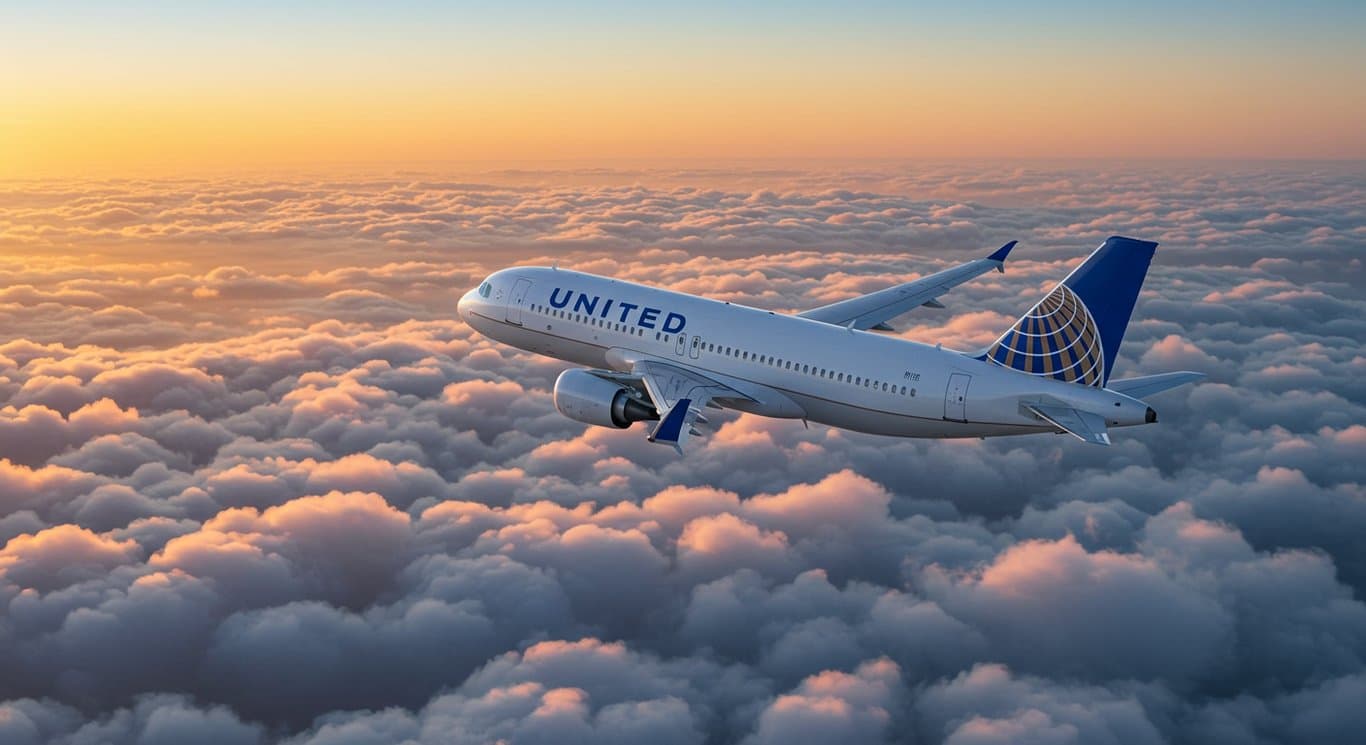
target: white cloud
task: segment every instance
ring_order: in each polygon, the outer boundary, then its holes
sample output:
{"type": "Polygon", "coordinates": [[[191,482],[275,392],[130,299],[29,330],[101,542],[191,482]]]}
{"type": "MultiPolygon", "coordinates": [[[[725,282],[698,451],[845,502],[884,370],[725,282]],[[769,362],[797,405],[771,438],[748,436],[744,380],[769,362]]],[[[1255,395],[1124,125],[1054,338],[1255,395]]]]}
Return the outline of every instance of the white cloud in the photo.
{"type": "Polygon", "coordinates": [[[396,179],[0,185],[0,239],[25,247],[0,259],[0,456],[0,740],[19,742],[289,741],[297,743],[428,741],[762,742],[791,738],[947,742],[1351,741],[1366,661],[1366,511],[1366,370],[1359,242],[1366,223],[1360,181],[1331,171],[1245,170],[1228,177],[1203,166],[978,168],[949,164],[849,171],[484,174],[489,184],[396,179]],[[487,342],[453,318],[454,300],[496,265],[551,261],[780,310],[825,303],[1023,239],[1005,275],[986,276],[900,323],[904,335],[973,348],[1019,314],[1091,246],[1119,231],[1164,241],[1118,362],[1121,376],[1189,365],[1209,371],[1213,382],[1156,399],[1162,424],[1121,434],[1108,451],[1041,436],[970,443],[897,441],[724,413],[685,459],[644,442],[639,431],[588,430],[555,414],[548,391],[562,364],[487,342]]]}

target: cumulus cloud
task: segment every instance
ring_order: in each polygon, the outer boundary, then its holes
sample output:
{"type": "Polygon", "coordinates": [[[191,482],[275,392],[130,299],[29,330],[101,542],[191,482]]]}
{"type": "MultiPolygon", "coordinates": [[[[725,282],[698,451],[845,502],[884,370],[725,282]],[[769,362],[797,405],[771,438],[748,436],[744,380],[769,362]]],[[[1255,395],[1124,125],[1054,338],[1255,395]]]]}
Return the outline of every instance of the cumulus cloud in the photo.
{"type": "Polygon", "coordinates": [[[1361,243],[1366,234],[1361,178],[1349,168],[1082,165],[981,167],[922,163],[908,168],[494,172],[449,181],[408,174],[343,180],[25,183],[0,184],[0,241],[22,248],[0,257],[0,535],[0,740],[7,743],[768,742],[1352,742],[1360,730],[1366,663],[1366,400],[1361,243]],[[685,459],[628,431],[586,428],[555,414],[549,391],[563,364],[488,342],[454,318],[454,300],[490,270],[512,262],[554,262],[781,311],[827,303],[978,255],[1013,237],[1023,241],[1007,270],[954,290],[947,311],[922,309],[896,322],[899,335],[973,349],[991,340],[1107,234],[1129,233],[1163,242],[1116,366],[1121,376],[1189,367],[1209,372],[1211,382],[1154,398],[1162,424],[1118,433],[1108,450],[1047,436],[976,441],[899,441],[720,412],[685,459]]]}

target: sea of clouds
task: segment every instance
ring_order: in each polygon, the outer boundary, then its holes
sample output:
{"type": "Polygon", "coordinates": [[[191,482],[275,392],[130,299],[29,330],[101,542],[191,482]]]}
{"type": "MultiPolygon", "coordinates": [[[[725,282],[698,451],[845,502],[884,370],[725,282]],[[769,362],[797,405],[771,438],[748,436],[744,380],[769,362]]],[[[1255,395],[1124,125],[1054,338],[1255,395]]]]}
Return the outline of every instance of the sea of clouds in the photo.
{"type": "Polygon", "coordinates": [[[1360,164],[950,164],[764,169],[522,171],[381,177],[5,182],[0,192],[0,743],[750,743],[1354,743],[1366,728],[1366,176],[1360,164]],[[777,310],[808,308],[984,254],[1010,239],[1022,240],[1005,273],[985,276],[896,323],[901,335],[970,350],[986,344],[1110,233],[1162,242],[1116,367],[1118,377],[1187,368],[1209,373],[1208,382],[1154,397],[1161,424],[1115,432],[1111,449],[1050,435],[976,441],[900,441],[735,414],[720,414],[685,457],[645,442],[642,430],[589,429],[557,415],[548,392],[563,364],[488,342],[455,318],[454,301],[493,268],[551,262],[777,310]]]}

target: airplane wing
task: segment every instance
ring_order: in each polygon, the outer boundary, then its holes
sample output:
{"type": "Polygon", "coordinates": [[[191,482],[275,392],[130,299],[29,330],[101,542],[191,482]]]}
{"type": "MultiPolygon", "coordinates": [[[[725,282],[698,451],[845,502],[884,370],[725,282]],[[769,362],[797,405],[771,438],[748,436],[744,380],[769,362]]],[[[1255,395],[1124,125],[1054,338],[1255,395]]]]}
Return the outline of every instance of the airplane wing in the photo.
{"type": "Polygon", "coordinates": [[[698,373],[666,363],[651,361],[638,361],[632,367],[632,375],[639,378],[661,416],[660,420],[648,437],[648,441],[669,444],[681,453],[683,444],[689,434],[696,434],[692,426],[697,421],[706,422],[700,411],[715,398],[754,400],[751,396],[698,373]]]}
{"type": "Polygon", "coordinates": [[[887,321],[920,306],[943,307],[936,299],[955,287],[993,269],[1004,271],[1004,261],[1018,241],[1010,241],[988,257],[971,261],[916,280],[871,293],[801,312],[797,316],[836,325],[847,326],[855,329],[892,330],[887,321]]]}
{"type": "Polygon", "coordinates": [[[1062,430],[1087,443],[1109,446],[1111,444],[1104,417],[1093,413],[1061,405],[1038,403],[1025,403],[1025,408],[1062,430]]]}

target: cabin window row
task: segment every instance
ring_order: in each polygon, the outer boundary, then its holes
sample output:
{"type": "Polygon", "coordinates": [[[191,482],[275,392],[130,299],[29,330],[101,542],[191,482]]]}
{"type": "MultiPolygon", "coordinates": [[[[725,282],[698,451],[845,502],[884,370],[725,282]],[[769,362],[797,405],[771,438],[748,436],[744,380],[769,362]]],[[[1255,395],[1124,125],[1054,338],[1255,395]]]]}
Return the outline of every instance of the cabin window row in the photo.
{"type": "MultiPolygon", "coordinates": [[[[537,304],[532,304],[530,308],[532,312],[577,323],[584,324],[643,337],[646,333],[646,329],[616,322],[537,304]]],[[[668,343],[671,335],[655,332],[656,339],[668,343]]]]}
{"type": "Polygon", "coordinates": [[[790,360],[754,353],[734,347],[705,342],[702,346],[708,352],[778,368],[851,385],[901,395],[916,396],[916,388],[839,371],[832,370],[790,360]]]}
{"type": "MultiPolygon", "coordinates": [[[[801,373],[824,379],[899,395],[916,396],[916,388],[877,380],[867,377],[812,366],[808,363],[801,363],[753,353],[733,347],[706,342],[701,344],[708,353],[716,353],[746,361],[801,373]]],[[[640,336],[645,336],[645,329],[532,303],[531,308],[533,312],[567,320],[640,336]]],[[[671,335],[655,331],[656,340],[668,343],[671,335]]]]}

